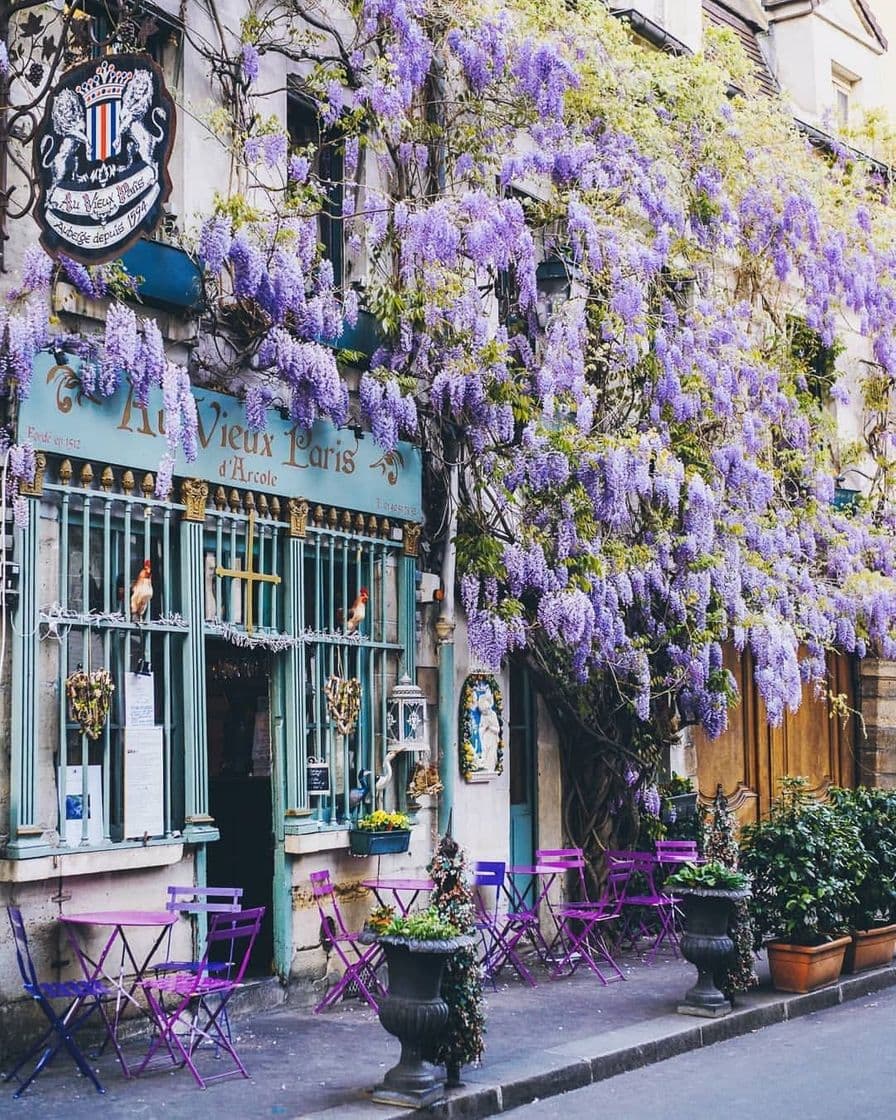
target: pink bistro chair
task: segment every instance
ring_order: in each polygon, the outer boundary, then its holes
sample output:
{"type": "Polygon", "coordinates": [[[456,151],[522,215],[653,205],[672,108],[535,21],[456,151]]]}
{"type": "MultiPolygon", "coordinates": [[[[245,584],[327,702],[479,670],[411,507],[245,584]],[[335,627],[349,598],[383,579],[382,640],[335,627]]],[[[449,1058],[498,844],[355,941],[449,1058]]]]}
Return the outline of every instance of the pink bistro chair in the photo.
{"type": "Polygon", "coordinates": [[[315,1015],[332,1005],[353,987],[374,1011],[379,1011],[376,996],[385,994],[376,972],[383,958],[382,948],[377,943],[366,947],[360,941],[360,933],[349,931],[343,919],[327,869],[310,873],[310,878],[321,921],[321,942],[327,952],[334,951],[344,966],[343,975],[314,1008],[315,1015]]]}
{"type": "Polygon", "coordinates": [[[209,927],[203,959],[195,971],[171,973],[142,981],[141,986],[156,1027],[148,1052],[135,1073],[143,1073],[156,1053],[164,1046],[175,1065],[187,1065],[199,1086],[204,1089],[210,1082],[234,1076],[250,1077],[234,1046],[224,1019],[228,1002],[242,982],[265,911],[263,907],[231,913],[214,913],[209,927]],[[201,1075],[196,1065],[197,1051],[203,1042],[212,1043],[217,1059],[223,1051],[231,1057],[231,1067],[210,1075],[201,1075]],[[211,970],[209,957],[218,945],[227,943],[234,958],[234,975],[222,975],[211,970]]]}
{"type": "Polygon", "coordinates": [[[585,964],[605,986],[610,982],[599,961],[612,973],[612,979],[622,980],[627,979],[613,957],[604,927],[619,918],[630,869],[624,868],[611,871],[601,897],[595,900],[589,899],[585,877],[585,859],[581,849],[540,850],[536,855],[537,862],[543,866],[555,866],[560,870],[577,873],[581,900],[554,904],[552,911],[558,929],[553,948],[558,952],[551,974],[553,978],[573,974],[581,964],[585,964]]]}
{"type": "Polygon", "coordinates": [[[496,989],[496,978],[505,964],[509,964],[529,986],[537,986],[533,976],[519,955],[518,948],[520,942],[529,932],[530,923],[537,922],[537,916],[529,911],[500,913],[500,901],[504,892],[506,869],[505,863],[500,861],[478,861],[475,866],[475,888],[476,924],[482,941],[484,978],[496,989]],[[494,893],[490,903],[485,893],[491,889],[494,893]]]}

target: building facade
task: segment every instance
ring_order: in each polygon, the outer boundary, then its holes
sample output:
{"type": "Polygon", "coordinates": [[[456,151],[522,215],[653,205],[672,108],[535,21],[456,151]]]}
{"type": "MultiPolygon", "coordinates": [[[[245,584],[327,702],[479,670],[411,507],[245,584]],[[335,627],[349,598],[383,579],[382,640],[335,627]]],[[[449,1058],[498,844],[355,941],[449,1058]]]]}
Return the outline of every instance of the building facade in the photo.
{"type": "MultiPolygon", "coordinates": [[[[277,413],[263,433],[251,429],[242,403],[197,371],[193,393],[200,425],[196,462],[176,469],[170,494],[157,496],[154,476],[166,446],[158,394],[141,404],[125,386],[100,405],[80,391],[79,356],[65,352],[40,356],[30,393],[9,418],[39,454],[39,472],[25,496],[31,516],[14,541],[19,583],[6,616],[0,731],[0,900],[24,909],[44,966],[64,976],[73,966],[55,918],[61,913],[125,907],[160,908],[169,884],[235,884],[268,913],[253,968],[275,998],[319,999],[329,965],[310,888],[310,872],[328,867],[348,913],[360,922],[372,902],[364,877],[424,872],[438,834],[448,827],[473,857],[530,863],[535,850],[564,844],[559,738],[528,674],[519,667],[490,675],[469,653],[462,610],[453,608],[453,568],[443,560],[439,572],[420,551],[420,526],[427,514],[420,449],[407,442],[385,455],[362,425],[301,427],[277,413]],[[350,823],[373,806],[410,810],[415,820],[409,852],[360,861],[349,853],[350,823]],[[389,699],[405,674],[428,699],[428,755],[393,751],[389,699]],[[105,669],[114,685],[108,719],[91,735],[72,716],[69,681],[105,669]],[[346,732],[326,688],[348,680],[360,682],[358,709],[346,732]],[[414,798],[407,788],[419,760],[437,765],[443,791],[414,798]],[[153,597],[141,601],[139,578],[148,563],[153,597]]],[[[867,3],[780,4],[707,0],[611,5],[647,50],[699,51],[705,25],[722,25],[739,37],[761,76],[762,95],[783,91],[798,118],[824,138],[830,113],[843,117],[890,94],[883,79],[887,43],[867,3]]],[[[687,740],[667,764],[695,776],[706,799],[721,780],[747,818],[765,808],[780,773],[811,769],[814,784],[896,781],[890,676],[868,663],[859,688],[853,666],[840,667],[844,689],[860,702],[871,738],[861,747],[808,702],[801,723],[772,736],[751,699],[750,666],[732,665],[748,698],[721,744],[687,740]]],[[[207,64],[178,21],[178,7],[164,4],[151,46],[178,107],[166,223],[184,228],[232,183],[227,153],[198,107],[216,102],[207,64]]],[[[188,255],[156,238],[132,247],[132,273],[143,277],[143,314],[155,318],[173,360],[201,358],[203,319],[188,255]]],[[[272,51],[259,60],[269,107],[300,145],[323,132],[301,91],[302,68],[272,51]]],[[[55,314],[72,332],[96,330],[109,306],[59,281],[53,292],[55,314]]],[[[342,282],[364,284],[364,251],[342,239],[337,199],[319,231],[342,282]]],[[[5,255],[8,289],[36,229],[27,217],[10,223],[5,255]]],[[[20,987],[11,954],[0,955],[0,1006],[15,1014],[20,987]]],[[[375,343],[360,323],[338,339],[340,349],[369,354],[375,343]]],[[[181,922],[172,955],[192,951],[201,931],[181,922]]],[[[213,36],[209,13],[188,8],[195,37],[213,36]]],[[[842,358],[858,371],[868,358],[857,335],[842,358]]],[[[225,25],[238,27],[244,7],[232,0],[218,7],[225,25]]],[[[353,391],[358,371],[349,359],[341,371],[353,391]]],[[[859,420],[844,413],[844,432],[859,420]]]]}

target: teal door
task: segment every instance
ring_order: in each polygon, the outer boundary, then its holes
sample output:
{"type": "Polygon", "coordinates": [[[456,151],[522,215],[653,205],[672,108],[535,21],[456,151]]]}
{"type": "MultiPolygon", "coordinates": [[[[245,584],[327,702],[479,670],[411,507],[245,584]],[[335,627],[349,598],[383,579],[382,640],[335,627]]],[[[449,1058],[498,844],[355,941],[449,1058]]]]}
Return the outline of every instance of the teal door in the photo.
{"type": "MultiPolygon", "coordinates": [[[[532,865],[536,843],[536,739],[534,699],[529,675],[523,668],[512,666],[510,676],[510,698],[508,734],[510,805],[510,866],[532,865]]],[[[517,878],[516,886],[522,892],[529,886],[525,879],[517,878]]]]}

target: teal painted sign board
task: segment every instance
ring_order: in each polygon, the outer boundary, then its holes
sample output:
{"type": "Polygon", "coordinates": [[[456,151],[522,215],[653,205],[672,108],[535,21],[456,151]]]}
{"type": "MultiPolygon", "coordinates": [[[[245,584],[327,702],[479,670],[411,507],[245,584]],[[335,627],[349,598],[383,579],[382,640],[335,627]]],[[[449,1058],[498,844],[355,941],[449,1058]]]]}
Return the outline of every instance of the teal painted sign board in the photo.
{"type": "MultiPolygon", "coordinates": [[[[421,460],[420,449],[401,441],[392,452],[386,452],[368,435],[361,436],[319,420],[309,432],[270,409],[266,432],[252,432],[248,430],[243,403],[238,398],[194,387],[198,419],[199,442],[197,459],[189,464],[179,452],[174,474],[205,479],[211,484],[255,490],[402,520],[422,519],[421,460]]],[[[20,403],[18,441],[30,441],[36,450],[154,472],[166,451],[161,389],[153,389],[146,409],[138,406],[127,378],[110,398],[93,398],[83,394],[77,374],[78,358],[61,365],[49,353],[36,357],[30,395],[20,403]]]]}

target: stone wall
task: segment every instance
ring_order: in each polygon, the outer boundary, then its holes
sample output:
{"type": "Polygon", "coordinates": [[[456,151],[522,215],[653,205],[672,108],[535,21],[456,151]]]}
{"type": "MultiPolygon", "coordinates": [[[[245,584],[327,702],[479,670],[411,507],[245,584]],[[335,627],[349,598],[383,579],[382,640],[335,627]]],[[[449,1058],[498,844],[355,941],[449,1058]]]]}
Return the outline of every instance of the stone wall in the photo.
{"type": "Polygon", "coordinates": [[[859,663],[859,699],[865,734],[857,735],[857,779],[860,784],[883,788],[896,788],[896,661],[867,658],[859,663]]]}

